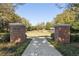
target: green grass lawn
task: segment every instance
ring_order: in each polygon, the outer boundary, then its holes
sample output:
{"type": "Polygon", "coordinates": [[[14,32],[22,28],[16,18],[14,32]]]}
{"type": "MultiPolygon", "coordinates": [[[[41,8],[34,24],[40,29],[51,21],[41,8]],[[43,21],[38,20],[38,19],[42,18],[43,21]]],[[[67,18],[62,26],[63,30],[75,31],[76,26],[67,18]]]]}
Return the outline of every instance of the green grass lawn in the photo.
{"type": "Polygon", "coordinates": [[[53,46],[54,45],[55,48],[64,56],[79,56],[79,43],[75,43],[65,44],[60,44],[54,41],[55,40],[47,39],[49,43],[50,42],[53,46]]]}
{"type": "Polygon", "coordinates": [[[28,45],[30,43],[31,39],[26,39],[25,41],[19,44],[7,43],[0,43],[0,56],[19,56],[23,54],[21,53],[23,53],[25,49],[28,45]]]}

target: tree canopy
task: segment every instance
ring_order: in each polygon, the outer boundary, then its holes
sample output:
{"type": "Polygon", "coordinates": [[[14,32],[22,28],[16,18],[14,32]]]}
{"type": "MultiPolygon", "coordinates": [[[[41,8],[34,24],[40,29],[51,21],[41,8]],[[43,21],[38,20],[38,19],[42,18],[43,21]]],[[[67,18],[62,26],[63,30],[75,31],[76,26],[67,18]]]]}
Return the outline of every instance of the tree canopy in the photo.
{"type": "Polygon", "coordinates": [[[68,4],[67,7],[63,12],[64,13],[58,14],[55,18],[55,24],[70,24],[72,29],[77,30],[79,30],[79,4],[75,3],[77,4],[73,3],[72,4],[68,4]]]}
{"type": "Polygon", "coordinates": [[[22,23],[26,26],[27,24],[27,27],[30,25],[28,21],[26,21],[28,20],[21,17],[17,14],[16,15],[15,11],[17,7],[18,6],[23,4],[18,4],[6,3],[1,3],[0,6],[0,32],[7,31],[8,31],[9,27],[9,23],[14,23],[19,22],[17,23],[22,23]]]}
{"type": "Polygon", "coordinates": [[[72,24],[75,20],[75,16],[76,18],[75,12],[70,10],[65,10],[64,12],[56,16],[55,21],[56,24],[72,24]]]}

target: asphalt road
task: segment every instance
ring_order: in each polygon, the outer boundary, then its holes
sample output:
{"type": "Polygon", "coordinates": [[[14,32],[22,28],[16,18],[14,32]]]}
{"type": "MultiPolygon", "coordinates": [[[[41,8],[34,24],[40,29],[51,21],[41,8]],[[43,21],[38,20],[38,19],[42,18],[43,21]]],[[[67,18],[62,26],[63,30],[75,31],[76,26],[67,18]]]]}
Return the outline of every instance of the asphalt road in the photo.
{"type": "Polygon", "coordinates": [[[54,46],[53,46],[44,38],[38,37],[40,38],[36,37],[38,38],[33,38],[33,40],[31,42],[22,55],[23,56],[63,56],[60,54],[61,53],[57,51],[54,46]]]}

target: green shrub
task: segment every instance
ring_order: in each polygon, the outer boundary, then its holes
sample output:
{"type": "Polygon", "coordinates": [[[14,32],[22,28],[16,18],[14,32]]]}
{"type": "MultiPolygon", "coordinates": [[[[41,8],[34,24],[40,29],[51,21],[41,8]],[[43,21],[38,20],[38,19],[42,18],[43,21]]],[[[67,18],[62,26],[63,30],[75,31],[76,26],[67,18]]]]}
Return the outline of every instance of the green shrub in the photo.
{"type": "Polygon", "coordinates": [[[79,42],[79,34],[77,33],[72,33],[70,36],[71,43],[72,42],[79,42]]]}
{"type": "Polygon", "coordinates": [[[10,41],[10,34],[8,33],[0,33],[0,42],[6,42],[10,41]]]}
{"type": "Polygon", "coordinates": [[[6,42],[9,42],[10,40],[10,34],[8,33],[7,34],[6,33],[2,39],[6,42]]]}
{"type": "Polygon", "coordinates": [[[25,41],[17,44],[12,43],[8,42],[6,44],[5,42],[0,44],[0,56],[21,56],[22,54],[25,50],[31,41],[33,39],[27,38],[25,41]],[[4,53],[3,54],[3,52],[4,52],[4,53]]]}
{"type": "Polygon", "coordinates": [[[31,41],[30,37],[29,39],[27,39],[23,42],[19,44],[16,48],[15,55],[17,56],[21,56],[24,51],[28,45],[31,41]]]}
{"type": "Polygon", "coordinates": [[[51,37],[54,41],[54,33],[53,34],[52,32],[51,37]]]}
{"type": "Polygon", "coordinates": [[[79,31],[79,29],[76,29],[72,27],[70,29],[71,33],[78,33],[79,31]]]}
{"type": "Polygon", "coordinates": [[[61,44],[55,41],[54,41],[47,39],[49,43],[50,42],[62,55],[67,56],[79,56],[79,47],[74,46],[73,42],[72,44],[61,44]]]}

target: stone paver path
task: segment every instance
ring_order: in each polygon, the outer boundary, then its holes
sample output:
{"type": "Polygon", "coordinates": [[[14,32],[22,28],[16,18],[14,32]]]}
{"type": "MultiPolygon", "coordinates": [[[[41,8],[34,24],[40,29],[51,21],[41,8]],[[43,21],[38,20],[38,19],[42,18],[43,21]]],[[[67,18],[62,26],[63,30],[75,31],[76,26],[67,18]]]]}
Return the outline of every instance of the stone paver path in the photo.
{"type": "Polygon", "coordinates": [[[23,56],[63,56],[53,47],[55,46],[53,46],[49,43],[48,42],[45,38],[33,38],[33,39],[27,48],[22,55],[23,56]]]}

